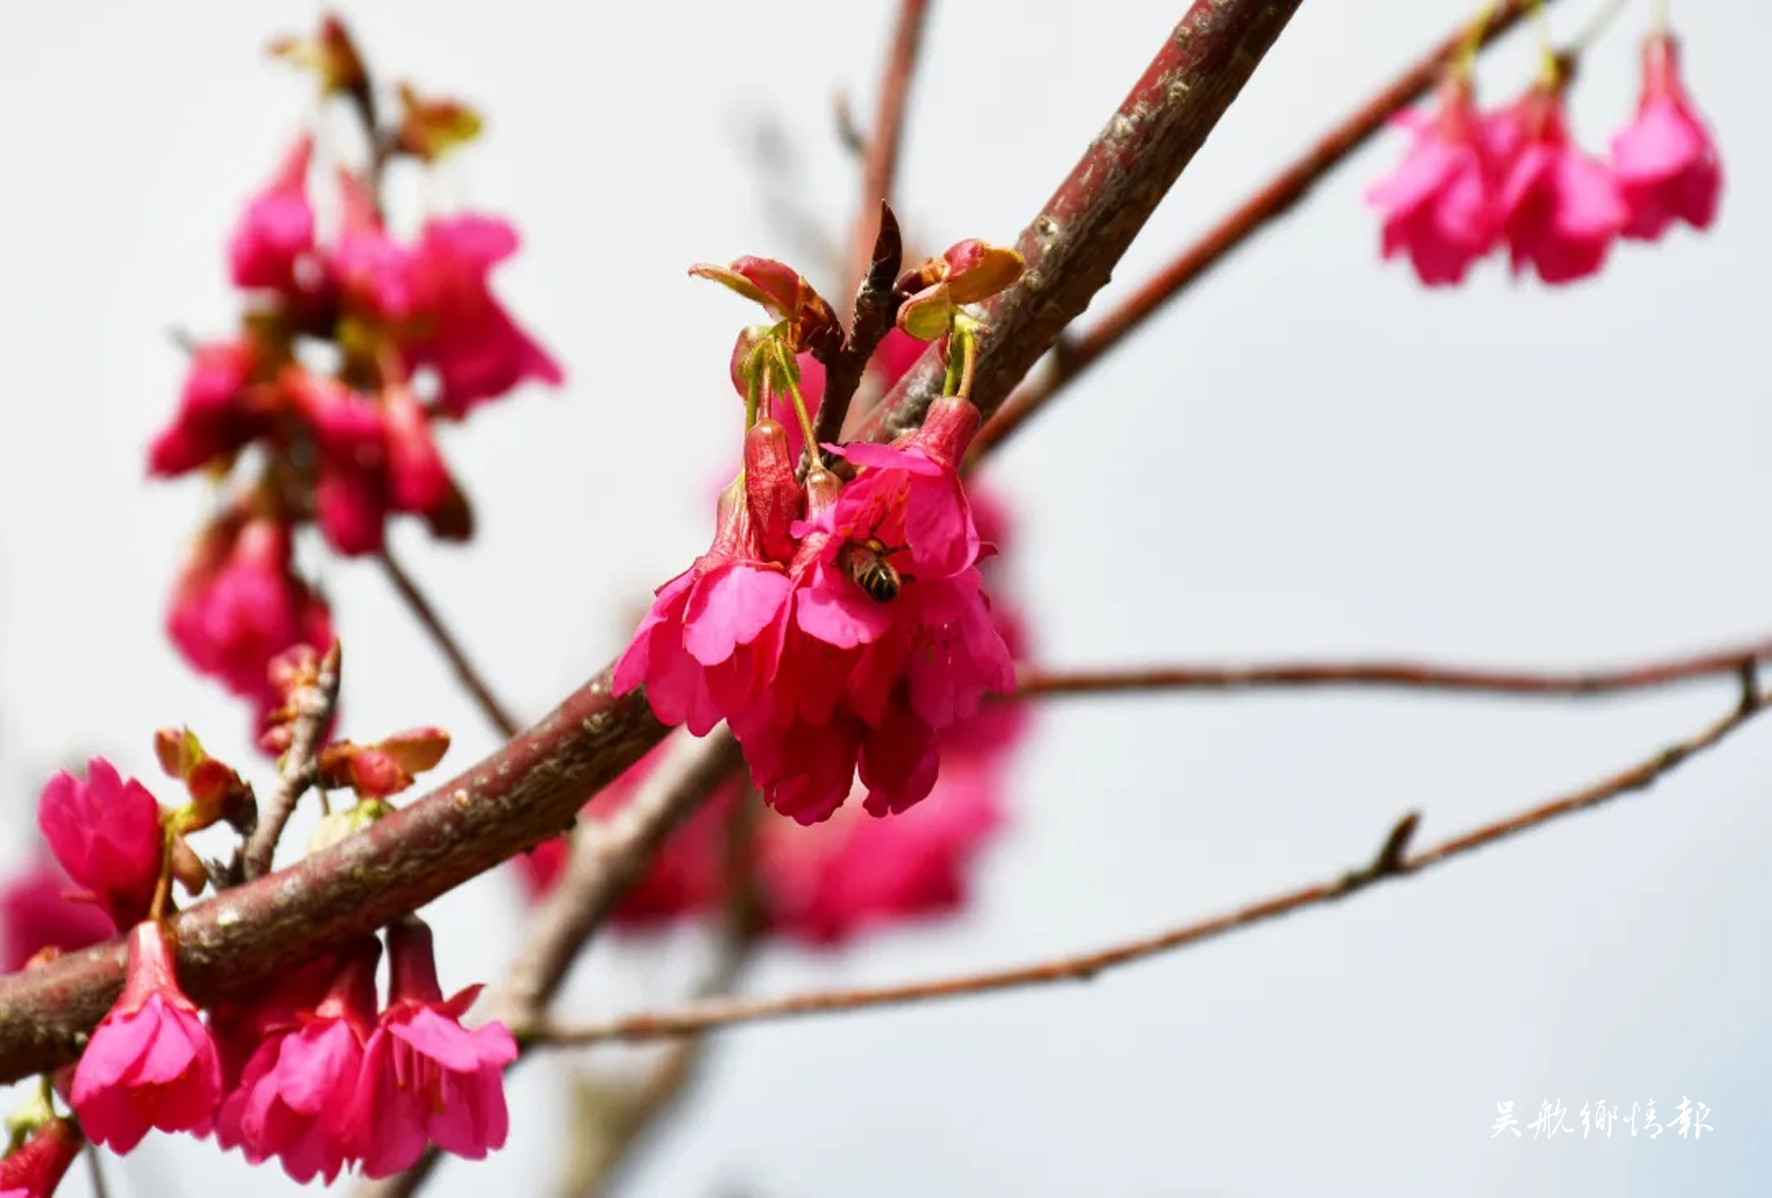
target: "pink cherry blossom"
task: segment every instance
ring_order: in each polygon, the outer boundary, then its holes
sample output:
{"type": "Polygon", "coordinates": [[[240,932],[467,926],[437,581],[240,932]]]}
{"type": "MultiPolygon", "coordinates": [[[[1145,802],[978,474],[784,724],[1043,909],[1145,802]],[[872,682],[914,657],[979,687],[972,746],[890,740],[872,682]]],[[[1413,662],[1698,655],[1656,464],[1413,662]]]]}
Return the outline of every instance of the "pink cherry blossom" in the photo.
{"type": "Polygon", "coordinates": [[[409,278],[419,319],[418,336],[406,349],[413,365],[434,367],[441,383],[437,401],[444,412],[459,418],[479,403],[502,396],[520,384],[531,379],[557,386],[564,380],[560,367],[514,320],[489,289],[490,270],[517,252],[518,238],[510,224],[492,217],[465,214],[427,223],[412,253],[409,278]]]}
{"type": "Polygon", "coordinates": [[[1593,274],[1601,267],[1610,244],[1624,226],[1627,212],[1612,172],[1573,142],[1567,130],[1560,87],[1540,84],[1519,101],[1490,118],[1488,129],[1491,142],[1505,166],[1500,208],[1513,271],[1518,275],[1529,263],[1546,283],[1563,284],[1593,274]]]}
{"type": "Polygon", "coordinates": [[[149,452],[149,472],[162,477],[179,475],[233,455],[269,430],[272,414],[252,397],[247,387],[259,360],[259,350],[248,340],[201,345],[192,351],[179,407],[171,422],[155,437],[149,452]]]}
{"type": "Polygon", "coordinates": [[[324,266],[346,312],[368,323],[398,327],[414,315],[411,254],[388,234],[365,183],[347,170],[338,172],[340,210],[338,235],[325,252],[324,266]]]}
{"type": "Polygon", "coordinates": [[[248,204],[229,241],[228,251],[233,282],[241,288],[292,290],[297,286],[299,268],[315,248],[315,217],[306,193],[305,182],[313,151],[312,137],[302,134],[291,147],[272,182],[248,204]]]}
{"type": "Polygon", "coordinates": [[[1471,263],[1485,256],[1494,245],[1499,231],[1499,172],[1474,104],[1468,74],[1454,70],[1440,86],[1438,110],[1434,113],[1410,112],[1396,121],[1416,134],[1410,152],[1394,173],[1369,190],[1366,199],[1383,213],[1382,252],[1385,259],[1407,253],[1422,283],[1432,286],[1461,283],[1471,263]]]}
{"type": "Polygon", "coordinates": [[[69,1120],[57,1118],[48,1121],[18,1148],[0,1160],[0,1198],[46,1198],[54,1192],[85,1143],[80,1130],[69,1120]]]}
{"type": "Polygon", "coordinates": [[[161,872],[163,845],[159,807],[153,796],[134,778],[124,781],[109,761],[96,757],[89,761],[86,779],[77,779],[65,771],[56,772],[44,787],[38,807],[38,825],[61,867],[110,915],[120,929],[144,918],[161,872]]]}
{"type": "Polygon", "coordinates": [[[122,994],[92,1034],[75,1071],[70,1100],[88,1137],[120,1154],[131,1150],[149,1130],[208,1132],[223,1092],[218,1051],[196,1008],[177,983],[172,948],[158,922],[137,924],[130,936],[128,972],[122,994]]]}
{"type": "Polygon", "coordinates": [[[238,1084],[221,1104],[216,1123],[217,1141],[225,1148],[241,1146],[248,1160],[255,1163],[276,1155],[292,1178],[301,1183],[319,1177],[329,1184],[352,1158],[355,1134],[344,1121],[361,1074],[365,1045],[376,1023],[375,969],[380,955],[380,943],[368,938],[347,951],[328,990],[311,1011],[302,1012],[294,1025],[280,1028],[264,1038],[243,1067],[238,1084]]]}
{"type": "Polygon", "coordinates": [[[516,1058],[516,1044],[508,1029],[496,1021],[471,1030],[462,1027],[460,1017],[477,993],[476,985],[444,1001],[437,983],[429,928],[411,917],[388,929],[391,982],[388,1006],[366,1044],[358,1083],[342,1122],[353,1131],[352,1154],[361,1158],[365,1177],[385,1177],[411,1166],[430,1142],[445,1152],[475,1160],[502,1146],[508,1133],[508,1114],[503,1088],[503,1068],[516,1058]]]}
{"type": "Polygon", "coordinates": [[[105,910],[87,901],[81,901],[70,894],[76,885],[53,860],[39,858],[22,872],[8,879],[0,894],[0,970],[16,972],[46,947],[69,953],[107,939],[115,933],[116,926],[105,910]]]}
{"type": "Polygon", "coordinates": [[[1655,32],[1646,39],[1643,48],[1643,87],[1636,119],[1613,139],[1613,167],[1628,213],[1623,236],[1645,240],[1658,239],[1675,220],[1683,220],[1695,228],[1708,229],[1715,217],[1723,181],[1718,151],[1705,124],[1687,95],[1680,75],[1678,41],[1667,32],[1655,32]]]}
{"type": "Polygon", "coordinates": [[[615,691],[621,695],[644,684],[649,703],[661,722],[686,724],[695,735],[705,735],[731,708],[760,692],[773,677],[781,612],[794,586],[783,567],[764,558],[742,479],[722,493],[713,545],[685,572],[663,584],[614,672],[615,691]]]}
{"type": "Polygon", "coordinates": [[[297,643],[329,648],[333,638],[327,603],[293,573],[289,529],[275,520],[228,515],[205,530],[176,584],[166,623],[174,643],[193,667],[224,682],[234,693],[257,701],[264,710],[275,705],[277,696],[266,675],[270,661],[297,643]]]}

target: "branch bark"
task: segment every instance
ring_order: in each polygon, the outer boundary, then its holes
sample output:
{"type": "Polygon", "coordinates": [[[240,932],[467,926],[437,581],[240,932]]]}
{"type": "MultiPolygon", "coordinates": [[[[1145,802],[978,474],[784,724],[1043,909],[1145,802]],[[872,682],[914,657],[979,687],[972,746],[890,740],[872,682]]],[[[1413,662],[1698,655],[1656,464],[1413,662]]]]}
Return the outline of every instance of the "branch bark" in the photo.
{"type": "Polygon", "coordinates": [[[1243,666],[1169,666],[1121,669],[1055,670],[1025,666],[1020,670],[1017,697],[1139,693],[1176,690],[1231,691],[1346,686],[1557,697],[1602,696],[1751,671],[1772,660],[1772,638],[1716,651],[1605,670],[1575,671],[1492,670],[1403,661],[1301,662],[1243,666]]]}
{"type": "Polygon", "coordinates": [[[1414,854],[1404,852],[1418,819],[1412,812],[1392,829],[1371,863],[1330,880],[1289,891],[1214,917],[1099,950],[1006,969],[889,987],[815,991],[782,997],[703,1000],[672,1011],[636,1015],[571,1027],[555,1025],[534,1030],[530,1040],[552,1045],[581,1046],[614,1041],[633,1042],[697,1035],[719,1028],[804,1015],[852,1011],[1007,990],[1065,981],[1089,981],[1108,970],[1191,946],[1309,908],[1338,900],[1385,881],[1411,876],[1507,838],[1648,787],[1698,753],[1716,745],[1767,709],[1767,698],[1749,689],[1737,710],[1697,734],[1592,785],[1450,839],[1414,854]]]}
{"type": "MultiPolygon", "coordinates": [[[[542,720],[469,770],[365,831],[290,867],[197,905],[176,919],[180,976],[193,998],[204,1005],[247,990],[272,973],[382,926],[564,828],[588,799],[658,742],[665,732],[638,691],[616,700],[606,669],[542,720]]],[[[1196,0],[1119,110],[1018,242],[1030,268],[991,308],[992,329],[982,342],[973,397],[987,415],[1085,306],[1161,198],[1233,100],[1302,0],[1196,0]]],[[[78,1056],[80,1039],[104,1014],[122,987],[126,947],[116,940],[0,980],[0,1080],[12,1080],[62,1065],[78,1056]]],[[[862,435],[884,440],[918,424],[942,380],[931,354],[926,356],[869,419],[862,435]]]]}

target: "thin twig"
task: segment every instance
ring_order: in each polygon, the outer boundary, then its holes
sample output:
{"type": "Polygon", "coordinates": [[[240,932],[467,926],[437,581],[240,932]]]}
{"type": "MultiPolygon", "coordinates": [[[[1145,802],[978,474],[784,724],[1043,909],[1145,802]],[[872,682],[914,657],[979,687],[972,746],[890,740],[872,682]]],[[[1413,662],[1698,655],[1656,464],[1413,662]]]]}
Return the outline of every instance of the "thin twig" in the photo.
{"type": "Polygon", "coordinates": [[[900,0],[895,30],[880,80],[878,102],[874,122],[867,135],[862,163],[862,184],[859,211],[851,241],[851,252],[845,279],[850,287],[860,288],[874,260],[875,235],[869,228],[869,217],[892,200],[911,82],[917,63],[930,0],[900,0]]]}
{"type": "Polygon", "coordinates": [[[1176,666],[1121,669],[1053,670],[1022,666],[1016,695],[1022,697],[1185,690],[1230,691],[1338,686],[1379,687],[1455,692],[1566,697],[1601,696],[1738,673],[1772,661],[1772,638],[1711,652],[1605,670],[1559,672],[1473,668],[1404,661],[1300,662],[1242,666],[1176,666]]]}
{"type": "Polygon", "coordinates": [[[289,699],[295,710],[290,745],[279,760],[278,780],[267,806],[260,811],[257,824],[244,849],[241,861],[243,875],[249,882],[269,872],[280,836],[302,795],[317,781],[319,756],[324,730],[337,701],[341,674],[341,645],[336,639],[320,661],[315,682],[310,686],[298,686],[289,699]]]}
{"type": "Polygon", "coordinates": [[[109,1192],[102,1163],[99,1158],[99,1150],[96,1144],[88,1143],[83,1154],[86,1158],[92,1194],[92,1198],[108,1198],[109,1192]]]}
{"type": "Polygon", "coordinates": [[[1087,981],[1110,969],[1210,940],[1305,908],[1332,902],[1386,880],[1413,875],[1490,844],[1649,786],[1699,752],[1712,747],[1766,709],[1766,697],[1752,692],[1742,707],[1701,732],[1595,784],[1411,854],[1402,852],[1416,824],[1413,812],[1397,823],[1371,863],[1327,882],[1305,886],[1208,919],[1099,950],[1018,967],[904,985],[819,991],[774,998],[708,1000],[689,1004],[678,1010],[636,1015],[575,1026],[553,1025],[533,1030],[530,1042],[561,1046],[580,1046],[613,1041],[635,1042],[701,1034],[717,1028],[802,1015],[850,1011],[992,992],[1062,981],[1087,981]]]}
{"type": "MultiPolygon", "coordinates": [[[[902,234],[890,206],[882,201],[869,266],[857,290],[848,329],[839,348],[821,359],[825,368],[825,381],[813,435],[820,446],[840,440],[849,408],[861,382],[873,352],[892,327],[900,303],[894,287],[902,262],[902,234]]],[[[809,465],[815,447],[807,446],[805,461],[809,465]]]]}
{"type": "MultiPolygon", "coordinates": [[[[1020,388],[979,432],[970,451],[974,459],[1013,434],[1049,400],[1130,335],[1162,307],[1305,197],[1314,185],[1384,128],[1387,122],[1435,84],[1448,62],[1470,44],[1472,25],[1468,20],[1362,105],[1325,133],[1316,143],[1143,284],[1083,335],[1067,339],[1044,373],[1020,388]]],[[[1478,47],[1486,46],[1513,28],[1532,8],[1530,0],[1501,0],[1481,26],[1478,47]]]]}
{"type": "Polygon", "coordinates": [[[497,732],[507,740],[517,735],[522,727],[500,701],[467,656],[459,641],[448,629],[434,607],[415,581],[391,554],[383,550],[381,562],[389,581],[450,664],[458,680],[469,693],[484,716],[497,732]]]}

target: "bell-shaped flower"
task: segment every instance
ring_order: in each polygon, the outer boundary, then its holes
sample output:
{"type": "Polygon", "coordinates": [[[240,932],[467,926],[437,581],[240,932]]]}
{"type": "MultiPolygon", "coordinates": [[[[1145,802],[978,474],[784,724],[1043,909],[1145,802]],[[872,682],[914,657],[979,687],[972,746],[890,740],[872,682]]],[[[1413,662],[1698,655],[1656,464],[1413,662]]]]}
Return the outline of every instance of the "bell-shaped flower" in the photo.
{"type": "Polygon", "coordinates": [[[1407,253],[1421,282],[1430,286],[1461,283],[1470,265],[1493,249],[1499,232],[1499,172],[1480,117],[1475,107],[1468,72],[1453,71],[1440,86],[1438,109],[1431,114],[1412,110],[1396,120],[1416,136],[1405,159],[1394,172],[1367,192],[1367,201],[1383,213],[1382,254],[1386,259],[1407,253]]]}
{"type": "Polygon", "coordinates": [[[27,1140],[0,1160],[0,1198],[50,1198],[86,1142],[80,1129],[67,1119],[51,1118],[33,1131],[27,1140]]]}
{"type": "Polygon", "coordinates": [[[502,1024],[494,1022],[469,1030],[459,1020],[479,990],[477,985],[444,1000],[437,982],[429,928],[410,916],[387,930],[391,978],[388,1004],[366,1044],[358,1083],[344,1112],[343,1124],[355,1131],[352,1155],[361,1158],[365,1177],[385,1177],[412,1166],[428,1143],[466,1159],[479,1159],[503,1145],[508,1132],[508,1113],[503,1087],[503,1068],[517,1057],[516,1041],[502,1024]]]}
{"type": "Polygon", "coordinates": [[[1517,275],[1529,264],[1544,282],[1564,284],[1597,272],[1611,244],[1623,227],[1628,214],[1616,180],[1606,166],[1575,145],[1567,129],[1560,84],[1539,84],[1521,100],[1489,118],[1490,141],[1505,165],[1501,200],[1502,227],[1509,249],[1512,268],[1517,275]]]}
{"type": "Polygon", "coordinates": [[[306,193],[306,179],[313,152],[313,139],[304,133],[293,143],[272,182],[249,202],[229,240],[228,253],[233,284],[241,288],[289,291],[297,287],[301,270],[315,248],[315,215],[306,193]]]}
{"type": "Polygon", "coordinates": [[[1717,148],[1705,123],[1689,99],[1681,77],[1677,39],[1662,30],[1649,35],[1643,46],[1643,86],[1637,114],[1631,124],[1612,140],[1613,168],[1628,214],[1623,233],[1628,238],[1651,240],[1659,238],[1674,221],[1681,219],[1697,229],[1708,229],[1716,216],[1722,183],[1722,171],[1717,148]]]}
{"type": "Polygon", "coordinates": [[[253,1164],[275,1155],[293,1179],[302,1183],[318,1177],[329,1184],[355,1156],[358,1133],[346,1120],[361,1073],[365,1046],[377,1023],[375,972],[381,951],[379,942],[369,937],[343,952],[329,988],[312,1009],[301,1013],[293,1024],[275,1029],[260,1042],[242,1069],[238,1083],[221,1104],[216,1121],[217,1141],[225,1148],[239,1146],[253,1164]]]}
{"type": "Polygon", "coordinates": [[[119,1153],[129,1152],[150,1130],[208,1132],[222,1096],[222,1077],[218,1051],[194,1004],[177,984],[172,948],[161,925],[151,921],[137,925],[130,935],[128,971],[121,996],[90,1036],[75,1071],[69,1099],[87,1136],[119,1153]]]}

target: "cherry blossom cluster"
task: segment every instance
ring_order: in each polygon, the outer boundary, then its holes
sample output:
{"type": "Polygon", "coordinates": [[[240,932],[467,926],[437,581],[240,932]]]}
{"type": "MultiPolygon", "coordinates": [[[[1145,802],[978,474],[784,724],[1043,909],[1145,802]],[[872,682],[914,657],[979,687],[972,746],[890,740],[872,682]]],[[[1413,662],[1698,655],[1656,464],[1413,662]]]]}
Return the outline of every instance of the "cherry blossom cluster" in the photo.
{"type": "MultiPolygon", "coordinates": [[[[668,838],[611,915],[616,928],[642,934],[678,920],[718,915],[747,890],[757,933],[821,947],[836,947],[874,929],[952,912],[965,903],[973,864],[1004,823],[1010,762],[1027,729],[1027,709],[1019,703],[987,702],[970,718],[959,720],[938,734],[941,772],[927,801],[888,820],[868,818],[857,804],[844,804],[825,822],[808,828],[783,820],[748,821],[743,804],[756,801],[737,778],[722,787],[668,838]]],[[[1024,620],[1004,598],[1011,535],[1007,508],[993,492],[975,485],[969,496],[981,539],[1004,551],[978,564],[992,594],[991,620],[1016,659],[1026,652],[1024,620]]],[[[530,898],[538,898],[555,884],[566,860],[570,838],[559,838],[515,859],[530,898]]],[[[661,745],[592,801],[586,815],[606,818],[626,805],[665,752],[661,745]]],[[[909,363],[887,357],[885,371],[902,373],[909,363]]]]}
{"type": "MultiPolygon", "coordinates": [[[[6,965],[26,969],[120,932],[128,934],[129,963],[123,992],[89,1038],[77,1063],[53,1075],[14,1124],[33,1133],[0,1163],[0,1193],[49,1194],[84,1139],[127,1153],[152,1129],[209,1136],[255,1163],[276,1157],[293,1179],[330,1181],[349,1165],[374,1178],[407,1169],[429,1145],[476,1160],[504,1143],[509,1125],[501,1074],[517,1053],[510,1031],[497,1023],[466,1029],[460,1019],[480,987],[445,998],[438,985],[429,929],[410,916],[386,929],[388,981],[385,1001],[378,1001],[376,975],[383,942],[371,935],[287,972],[248,997],[201,1010],[179,984],[173,935],[174,884],[193,897],[236,880],[239,868],[201,860],[187,838],[221,823],[247,833],[257,820],[254,790],[233,768],[211,756],[187,728],[157,732],[154,745],[162,768],[184,786],[185,802],[165,808],[144,785],[101,758],[90,760],[84,778],[60,771],[44,786],[37,817],[49,855],[4,891],[6,965]],[[56,1114],[58,1094],[73,1117],[56,1114]]],[[[356,802],[322,817],[309,849],[331,844],[387,814],[396,796],[441,759],[450,738],[437,728],[420,728],[368,744],[334,740],[318,751],[314,764],[322,791],[351,791],[356,802]]],[[[288,751],[324,669],[338,668],[303,645],[274,661],[271,673],[281,695],[264,738],[273,751],[288,751]]]]}
{"type": "Polygon", "coordinates": [[[1407,113],[1398,121],[1414,133],[1414,144],[1397,171],[1370,190],[1368,201],[1383,212],[1383,256],[1408,255],[1421,281],[1431,286],[1461,283],[1472,263],[1505,244],[1515,275],[1530,266],[1546,284],[1564,284],[1598,272],[1615,238],[1656,241],[1677,221],[1705,230],[1715,219],[1723,179],[1718,153],[1708,129],[1686,93],[1679,66],[1679,46],[1672,33],[1657,28],[1643,42],[1643,87],[1636,117],[1612,139],[1610,160],[1602,161],[1583,150],[1569,132],[1563,101],[1571,75],[1565,64],[1548,55],[1541,77],[1521,99],[1489,114],[1477,111],[1467,56],[1455,63],[1440,86],[1437,111],[1407,113]]]}
{"type": "Polygon", "coordinates": [[[930,794],[939,772],[941,733],[976,715],[985,694],[1014,686],[1013,659],[992,617],[978,563],[987,552],[958,470],[981,416],[968,397],[978,326],[961,308],[1011,284],[1022,268],[1018,254],[978,241],[965,241],[899,278],[898,329],[918,340],[941,338],[948,365],[946,394],[932,403],[922,426],[893,444],[818,445],[798,359],[805,352],[823,358],[844,336],[828,305],[800,275],[778,262],[753,258],[693,269],[762,304],[775,322],[741,332],[733,356],[733,382],[747,403],[743,469],[720,496],[713,544],[689,569],[662,585],[614,674],[618,694],[641,687],[657,717],[702,736],[724,719],[741,744],[753,783],[771,807],[805,825],[826,820],[846,801],[857,776],[867,792],[863,807],[876,817],[904,811],[930,794]],[[796,455],[786,428],[770,414],[785,396],[807,451],[796,455]],[[823,449],[848,477],[826,467],[823,449]],[[795,474],[801,456],[808,463],[803,482],[795,474]]]}
{"type": "Polygon", "coordinates": [[[408,237],[389,227],[378,201],[383,174],[399,161],[428,166],[478,133],[479,119],[462,105],[399,88],[399,120],[383,124],[369,73],[343,25],[328,16],[315,38],[281,42],[275,51],[315,70],[324,102],[345,104],[359,116],[368,148],[358,164],[317,160],[315,134],[299,134],[272,179],[249,200],[227,244],[230,275],[244,302],[237,334],[194,345],[178,409],[150,445],[149,470],[162,478],[200,472],[229,485],[220,512],[203,527],[175,585],[167,623],[173,641],[191,665],[266,711],[273,698],[265,670],[273,656],[297,643],[325,646],[333,638],[328,604],[294,567],[295,531],[315,523],[333,550],[346,557],[381,553],[392,514],[415,514],[439,539],[462,540],[472,534],[472,509],[437,445],[437,430],[530,380],[559,384],[561,368],[512,318],[490,287],[491,272],[517,251],[517,234],[505,220],[472,212],[430,217],[408,237]],[[309,186],[317,178],[331,191],[331,221],[321,222],[309,186]]]}

